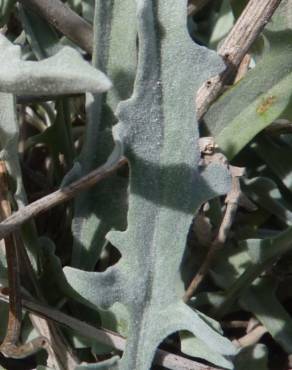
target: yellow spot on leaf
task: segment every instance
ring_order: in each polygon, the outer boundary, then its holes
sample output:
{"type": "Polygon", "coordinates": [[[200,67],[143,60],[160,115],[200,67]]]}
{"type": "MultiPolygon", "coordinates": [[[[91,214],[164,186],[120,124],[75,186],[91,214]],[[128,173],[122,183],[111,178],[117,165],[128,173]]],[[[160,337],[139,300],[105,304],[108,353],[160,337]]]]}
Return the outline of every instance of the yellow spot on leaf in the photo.
{"type": "Polygon", "coordinates": [[[263,100],[259,106],[257,107],[256,112],[259,114],[263,114],[276,102],[277,98],[274,96],[270,96],[268,97],[263,99],[263,100]]]}

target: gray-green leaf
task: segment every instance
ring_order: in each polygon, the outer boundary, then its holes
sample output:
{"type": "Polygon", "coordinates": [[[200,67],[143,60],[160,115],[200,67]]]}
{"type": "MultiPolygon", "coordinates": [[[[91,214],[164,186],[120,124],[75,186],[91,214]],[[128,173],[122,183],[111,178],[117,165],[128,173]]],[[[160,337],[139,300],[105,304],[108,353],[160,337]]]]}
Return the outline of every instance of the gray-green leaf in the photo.
{"type": "Polygon", "coordinates": [[[81,55],[72,48],[65,47],[55,55],[47,59],[38,62],[30,61],[23,61],[21,58],[21,51],[19,46],[14,45],[0,33],[0,91],[20,95],[44,95],[49,94],[53,95],[78,93],[87,91],[97,93],[106,91],[111,87],[111,83],[107,77],[101,72],[95,69],[82,59],[81,55]]]}
{"type": "Polygon", "coordinates": [[[103,273],[86,272],[67,267],[64,271],[68,281],[78,294],[95,305],[107,307],[118,301],[128,308],[130,319],[127,346],[118,369],[149,370],[157,345],[174,331],[185,330],[190,331],[221,355],[232,355],[237,352],[231,343],[208,325],[199,314],[188,307],[176,293],[175,284],[186,242],[186,238],[193,216],[201,204],[208,199],[228,191],[230,184],[230,176],[221,166],[212,165],[203,170],[199,168],[200,154],[198,144],[198,130],[195,116],[194,97],[202,82],[222,68],[222,63],[216,54],[194,44],[188,34],[186,26],[187,1],[167,0],[137,0],[137,9],[139,44],[139,62],[133,96],[127,101],[119,104],[117,112],[119,123],[114,129],[115,140],[122,142],[126,156],[130,163],[130,193],[127,231],[123,232],[113,231],[108,234],[109,241],[121,251],[122,259],[103,273]]]}

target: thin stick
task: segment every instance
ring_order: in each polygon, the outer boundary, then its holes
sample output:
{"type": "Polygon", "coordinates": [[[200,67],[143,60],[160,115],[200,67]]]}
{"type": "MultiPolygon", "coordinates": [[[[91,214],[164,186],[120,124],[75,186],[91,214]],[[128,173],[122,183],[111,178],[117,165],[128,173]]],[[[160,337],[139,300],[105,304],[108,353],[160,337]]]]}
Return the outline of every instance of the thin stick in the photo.
{"type": "Polygon", "coordinates": [[[226,64],[226,68],[221,74],[214,77],[205,82],[198,92],[196,100],[197,112],[197,116],[198,120],[201,120],[213,101],[220,95],[225,85],[231,82],[235,76],[238,67],[246,54],[265,26],[268,22],[279,5],[282,0],[250,0],[246,7],[238,19],[236,23],[218,51],[218,52],[223,58],[226,64]]]}
{"type": "Polygon", "coordinates": [[[225,243],[229,234],[238,206],[238,199],[240,192],[239,179],[235,175],[232,179],[232,190],[228,195],[226,199],[227,204],[224,216],[217,235],[215,239],[212,243],[205,259],[199,269],[197,273],[191,282],[184,295],[182,299],[186,302],[193,296],[196,290],[208,272],[216,256],[218,251],[225,243]]]}
{"type": "MultiPolygon", "coordinates": [[[[268,22],[282,0],[250,0],[228,36],[220,48],[218,52],[226,62],[226,68],[223,73],[208,80],[204,84],[198,92],[196,101],[197,109],[197,119],[201,119],[211,104],[221,93],[225,85],[229,83],[234,77],[237,69],[245,55],[264,27],[268,22]]],[[[38,13],[62,33],[90,54],[92,53],[93,34],[91,25],[73,11],[65,4],[58,0],[20,0],[20,2],[38,13]]],[[[193,12],[205,5],[206,0],[190,0],[188,12],[193,12]]]]}
{"type": "Polygon", "coordinates": [[[255,328],[250,332],[242,337],[238,339],[233,340],[233,343],[238,347],[242,348],[251,346],[257,343],[266,332],[267,334],[267,330],[264,326],[260,325],[255,328]]]}
{"type": "Polygon", "coordinates": [[[236,76],[234,80],[234,84],[235,84],[241,80],[245,76],[248,71],[251,60],[251,56],[250,54],[246,54],[242,60],[237,70],[237,72],[236,76]]]}
{"type": "MultiPolygon", "coordinates": [[[[92,26],[81,17],[73,11],[70,7],[58,0],[18,0],[26,7],[36,12],[45,19],[58,30],[79,46],[90,54],[92,54],[93,44],[93,31],[92,26]]],[[[188,15],[193,15],[203,8],[210,0],[190,0],[188,6],[188,15]]]]}
{"type": "MultiPolygon", "coordinates": [[[[71,328],[82,335],[95,340],[102,344],[112,347],[120,351],[124,351],[126,344],[126,339],[118,334],[105,329],[96,328],[84,322],[63,313],[57,310],[43,304],[37,303],[31,299],[27,298],[21,300],[24,308],[38,316],[43,318],[71,328]]],[[[169,369],[178,370],[176,369],[185,370],[220,370],[217,368],[202,364],[196,361],[191,360],[178,355],[175,355],[166,351],[158,349],[154,361],[158,365],[163,366],[169,369]]],[[[0,288],[0,301],[8,302],[7,296],[3,292],[3,287],[2,290],[0,288]]]]}
{"type": "MultiPolygon", "coordinates": [[[[3,354],[8,355],[10,354],[11,350],[15,348],[19,339],[21,327],[21,317],[22,313],[20,291],[19,266],[17,252],[13,235],[7,235],[4,240],[7,263],[7,267],[9,290],[9,309],[7,331],[0,349],[3,354]]],[[[7,170],[4,161],[0,161],[0,199],[1,205],[0,209],[1,217],[3,220],[11,215],[11,207],[8,198],[9,186],[8,188],[7,170]]]]}
{"type": "Polygon", "coordinates": [[[92,26],[76,13],[67,5],[58,0],[18,0],[21,4],[37,13],[68,38],[90,54],[92,53],[93,45],[93,35],[92,26]]]}
{"type": "MultiPolygon", "coordinates": [[[[222,91],[225,85],[234,78],[237,68],[240,64],[243,58],[252,45],[279,5],[282,0],[251,0],[248,4],[228,36],[220,48],[218,52],[225,60],[227,66],[223,73],[208,80],[201,88],[197,95],[197,116],[199,120],[201,119],[211,104],[219,95],[222,91]]],[[[65,4],[58,0],[20,0],[20,2],[38,13],[62,33],[90,54],[92,53],[93,33],[91,25],[73,11],[65,4]]],[[[198,11],[208,1],[206,0],[190,0],[188,12],[198,11]]]]}
{"type": "MultiPolygon", "coordinates": [[[[74,369],[78,363],[72,351],[59,327],[53,322],[47,321],[46,319],[40,318],[30,313],[29,316],[33,325],[40,335],[39,337],[32,341],[23,345],[22,348],[27,348],[26,351],[35,352],[41,348],[46,348],[48,355],[47,362],[47,366],[59,370],[74,369]]],[[[41,291],[32,266],[19,232],[15,232],[15,238],[17,238],[18,253],[21,267],[23,267],[26,278],[30,281],[33,286],[35,294],[40,301],[45,304],[46,302],[41,291]]]]}
{"type": "MultiPolygon", "coordinates": [[[[4,241],[6,254],[9,291],[9,307],[7,331],[4,339],[0,347],[1,353],[8,357],[15,358],[22,358],[30,355],[46,345],[45,338],[41,337],[36,338],[29,342],[23,345],[19,345],[19,340],[21,328],[22,312],[22,307],[20,285],[20,272],[19,257],[17,249],[17,242],[13,234],[5,237],[4,241]]],[[[0,197],[1,205],[0,209],[1,217],[5,218],[11,215],[11,206],[8,198],[9,190],[6,165],[4,161],[0,161],[0,197]]]]}
{"type": "Polygon", "coordinates": [[[7,264],[7,270],[9,286],[9,305],[8,322],[6,334],[4,339],[0,347],[0,351],[7,357],[17,357],[17,349],[21,328],[21,321],[22,313],[20,291],[19,264],[15,242],[13,235],[8,235],[4,240],[5,244],[5,248],[7,264]]]}
{"type": "Polygon", "coordinates": [[[89,188],[113,173],[127,162],[126,158],[121,158],[115,163],[111,165],[106,164],[91,172],[80,179],[32,203],[27,206],[22,208],[0,223],[0,240],[15,230],[20,227],[20,225],[32,218],[52,208],[57,205],[65,202],[71,199],[81,191],[89,188]]]}
{"type": "Polygon", "coordinates": [[[248,321],[238,320],[232,320],[230,321],[225,321],[221,322],[221,327],[225,329],[246,329],[248,325],[248,321]]]}

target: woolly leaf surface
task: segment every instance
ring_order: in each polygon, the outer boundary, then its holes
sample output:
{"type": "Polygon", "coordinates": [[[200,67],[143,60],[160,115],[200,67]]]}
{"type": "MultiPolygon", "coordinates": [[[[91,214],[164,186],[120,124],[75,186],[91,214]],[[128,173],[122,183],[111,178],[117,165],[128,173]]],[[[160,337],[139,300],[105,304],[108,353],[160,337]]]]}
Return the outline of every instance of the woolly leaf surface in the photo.
{"type": "Polygon", "coordinates": [[[182,330],[188,330],[222,355],[231,355],[236,352],[232,344],[213,329],[194,311],[189,308],[176,293],[175,284],[186,242],[187,234],[194,214],[204,201],[228,191],[230,186],[230,177],[223,167],[213,165],[202,171],[199,166],[198,130],[195,115],[195,95],[202,82],[222,69],[222,63],[216,54],[194,44],[187,33],[186,22],[186,1],[170,0],[151,1],[137,0],[137,10],[139,45],[139,61],[133,95],[128,101],[119,104],[117,111],[119,122],[114,129],[115,140],[123,144],[124,152],[130,163],[130,192],[127,230],[123,232],[113,231],[108,234],[109,241],[120,250],[122,257],[118,263],[103,273],[93,273],[65,267],[65,273],[68,281],[78,294],[92,303],[105,308],[118,301],[126,306],[130,316],[129,330],[126,350],[117,368],[141,370],[150,368],[157,346],[171,333],[182,330]]]}
{"type": "Polygon", "coordinates": [[[0,52],[1,50],[0,63],[1,67],[0,72],[0,91],[20,95],[44,95],[49,94],[53,95],[79,93],[82,92],[90,92],[99,93],[107,90],[111,87],[111,83],[107,77],[101,72],[93,68],[85,61],[77,51],[69,47],[65,47],[53,56],[38,62],[34,61],[25,61],[21,59],[21,51],[19,46],[13,44],[4,36],[0,34],[0,52]]]}
{"type": "MultiPolygon", "coordinates": [[[[106,96],[87,95],[86,103],[87,113],[87,124],[85,141],[79,161],[81,169],[81,173],[85,174],[89,171],[104,163],[114,147],[111,128],[116,122],[114,112],[118,103],[122,100],[129,98],[132,92],[136,66],[136,27],[135,2],[131,0],[102,1],[96,0],[95,5],[94,32],[93,65],[107,74],[113,82],[113,87],[106,96]]],[[[124,230],[126,226],[127,198],[126,193],[128,182],[126,177],[115,174],[87,192],[82,194],[76,198],[74,208],[73,232],[74,240],[72,266],[88,270],[93,269],[104,245],[106,233],[111,229],[124,230]]]]}

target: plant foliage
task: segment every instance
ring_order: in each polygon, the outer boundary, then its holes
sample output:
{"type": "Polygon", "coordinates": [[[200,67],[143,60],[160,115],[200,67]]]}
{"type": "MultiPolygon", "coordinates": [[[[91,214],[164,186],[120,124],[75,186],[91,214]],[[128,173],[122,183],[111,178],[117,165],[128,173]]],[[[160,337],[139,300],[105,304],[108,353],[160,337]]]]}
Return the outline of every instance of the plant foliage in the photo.
{"type": "MultiPolygon", "coordinates": [[[[29,360],[14,360],[12,367],[65,370],[106,369],[135,370],[159,369],[156,364],[170,363],[170,369],[199,368],[195,359],[223,369],[284,369],[292,351],[291,293],[288,288],[291,282],[292,180],[290,155],[292,151],[291,128],[291,0],[283,0],[269,23],[248,52],[251,59],[248,69],[238,82],[231,81],[199,123],[196,118],[196,96],[204,82],[223,71],[226,66],[214,49],[220,45],[243,10],[248,1],[126,0],[76,0],[62,1],[77,14],[65,16],[61,23],[69,27],[62,28],[45,8],[36,12],[30,1],[0,0],[0,160],[5,162],[9,176],[9,194],[4,194],[4,185],[0,183],[0,200],[8,196],[14,211],[43,196],[68,185],[102,165],[108,170],[125,157],[128,163],[89,189],[78,194],[71,203],[61,205],[21,226],[15,239],[23,243],[34,271],[26,272],[23,254],[19,253],[21,286],[26,301],[39,299],[43,309],[65,326],[48,336],[47,353],[38,350],[29,360]],[[72,41],[72,20],[92,30],[93,40],[92,56],[72,41]],[[185,294],[194,277],[204,278],[187,302],[185,294]],[[161,349],[175,356],[176,363],[164,362],[161,349]],[[57,355],[56,343],[61,346],[64,359],[52,361],[57,355]],[[115,331],[116,341],[108,334],[105,330],[115,331]],[[245,167],[244,177],[238,167],[245,167]]],[[[40,328],[31,316],[28,308],[22,318],[21,343],[28,343],[37,336],[40,328]]],[[[0,253],[1,298],[11,276],[2,247],[0,253]]],[[[7,327],[7,304],[1,301],[0,338],[4,339],[7,327]]],[[[0,365],[8,368],[0,357],[0,365]]],[[[63,5],[54,1],[56,7],[63,5]]]]}

